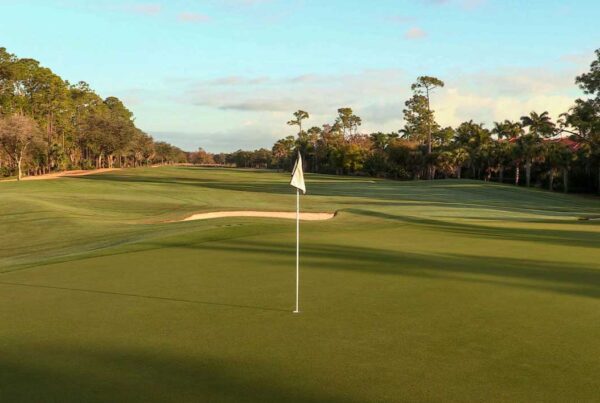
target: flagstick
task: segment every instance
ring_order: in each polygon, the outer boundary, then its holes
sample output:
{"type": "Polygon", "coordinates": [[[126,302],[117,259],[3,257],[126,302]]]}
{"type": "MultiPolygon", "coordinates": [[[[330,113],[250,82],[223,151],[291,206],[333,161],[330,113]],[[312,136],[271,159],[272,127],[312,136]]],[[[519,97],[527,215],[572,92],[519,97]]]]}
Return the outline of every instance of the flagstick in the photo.
{"type": "Polygon", "coordinates": [[[299,204],[300,202],[300,196],[299,189],[297,189],[297,207],[296,222],[297,220],[296,231],[297,238],[296,247],[296,308],[294,313],[299,313],[299,234],[300,212],[299,204]]]}

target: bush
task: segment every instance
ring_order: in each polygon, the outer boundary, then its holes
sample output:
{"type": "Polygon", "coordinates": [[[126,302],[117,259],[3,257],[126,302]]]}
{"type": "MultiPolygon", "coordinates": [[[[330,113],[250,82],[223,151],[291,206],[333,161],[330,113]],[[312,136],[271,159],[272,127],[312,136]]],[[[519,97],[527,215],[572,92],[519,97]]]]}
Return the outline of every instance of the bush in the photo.
{"type": "Polygon", "coordinates": [[[1,167],[0,168],[0,177],[8,177],[12,175],[12,170],[9,168],[5,166],[1,167]]]}

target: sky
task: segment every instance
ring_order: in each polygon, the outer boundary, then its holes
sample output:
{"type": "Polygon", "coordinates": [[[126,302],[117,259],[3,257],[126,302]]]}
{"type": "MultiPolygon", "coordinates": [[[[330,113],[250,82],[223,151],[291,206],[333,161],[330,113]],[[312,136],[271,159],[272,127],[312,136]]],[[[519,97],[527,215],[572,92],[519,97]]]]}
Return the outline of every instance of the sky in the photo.
{"type": "Polygon", "coordinates": [[[137,126],[160,140],[166,140],[186,150],[201,148],[214,152],[271,147],[275,140],[295,133],[296,129],[285,125],[295,110],[304,109],[312,115],[305,125],[318,126],[333,122],[339,107],[350,107],[364,120],[360,132],[396,131],[403,126],[402,109],[410,94],[410,86],[420,74],[440,77],[446,85],[431,96],[438,122],[446,127],[471,119],[490,127],[495,120],[516,119],[533,110],[548,110],[555,119],[581,95],[573,77],[589,69],[594,50],[600,47],[600,3],[596,0],[561,1],[555,0],[173,0],[138,1],[87,0],[0,0],[0,45],[20,57],[34,58],[70,82],[87,81],[101,97],[118,96],[134,112],[137,126]]]}

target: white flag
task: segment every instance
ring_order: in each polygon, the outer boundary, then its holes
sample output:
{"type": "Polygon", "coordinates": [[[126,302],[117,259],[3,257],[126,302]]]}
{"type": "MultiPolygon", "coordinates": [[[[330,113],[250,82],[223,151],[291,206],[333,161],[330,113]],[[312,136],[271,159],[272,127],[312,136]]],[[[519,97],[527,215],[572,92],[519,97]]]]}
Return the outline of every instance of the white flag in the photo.
{"type": "Polygon", "coordinates": [[[294,187],[300,190],[305,194],[306,190],[303,173],[302,162],[302,158],[300,152],[298,152],[298,156],[292,173],[292,178],[290,184],[294,187]]]}

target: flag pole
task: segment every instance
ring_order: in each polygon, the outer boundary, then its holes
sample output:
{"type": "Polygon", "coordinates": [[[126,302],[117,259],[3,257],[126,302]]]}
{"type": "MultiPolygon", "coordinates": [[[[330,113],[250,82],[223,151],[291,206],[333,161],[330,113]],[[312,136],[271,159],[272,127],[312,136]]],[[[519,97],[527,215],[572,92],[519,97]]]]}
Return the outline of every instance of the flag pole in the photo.
{"type": "Polygon", "coordinates": [[[300,206],[300,190],[296,188],[297,197],[297,201],[296,206],[297,204],[296,219],[296,307],[293,313],[299,313],[299,239],[300,209],[299,204],[300,206]]]}

